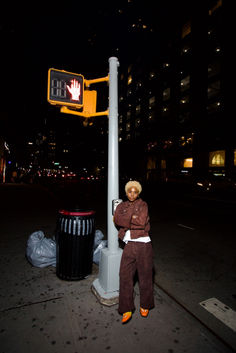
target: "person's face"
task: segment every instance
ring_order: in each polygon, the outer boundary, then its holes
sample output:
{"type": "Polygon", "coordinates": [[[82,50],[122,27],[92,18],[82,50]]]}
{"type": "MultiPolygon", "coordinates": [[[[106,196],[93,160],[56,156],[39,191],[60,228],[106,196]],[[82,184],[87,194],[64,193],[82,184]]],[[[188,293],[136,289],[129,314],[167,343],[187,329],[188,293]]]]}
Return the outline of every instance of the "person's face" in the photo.
{"type": "Polygon", "coordinates": [[[134,187],[130,187],[132,188],[129,188],[127,192],[127,196],[129,200],[130,201],[132,202],[136,200],[139,195],[139,194],[138,190],[134,187]]]}

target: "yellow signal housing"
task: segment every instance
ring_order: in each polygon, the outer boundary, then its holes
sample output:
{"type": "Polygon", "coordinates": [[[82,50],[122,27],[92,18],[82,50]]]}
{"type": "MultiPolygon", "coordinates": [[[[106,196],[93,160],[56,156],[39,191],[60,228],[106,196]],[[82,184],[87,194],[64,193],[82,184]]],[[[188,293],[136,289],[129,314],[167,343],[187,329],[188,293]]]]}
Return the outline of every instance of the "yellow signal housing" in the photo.
{"type": "Polygon", "coordinates": [[[97,95],[97,91],[95,90],[85,90],[84,93],[84,99],[83,114],[86,116],[92,116],[96,113],[97,95]]]}

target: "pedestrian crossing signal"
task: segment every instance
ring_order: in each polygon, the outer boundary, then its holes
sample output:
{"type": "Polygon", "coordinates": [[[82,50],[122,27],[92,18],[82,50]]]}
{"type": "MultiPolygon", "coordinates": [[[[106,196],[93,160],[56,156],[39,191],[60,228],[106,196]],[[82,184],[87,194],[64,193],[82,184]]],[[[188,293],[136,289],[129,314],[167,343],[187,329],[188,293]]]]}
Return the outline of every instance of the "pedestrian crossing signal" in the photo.
{"type": "Polygon", "coordinates": [[[82,108],[84,103],[84,79],[83,75],[69,72],[63,70],[59,70],[50,68],[48,72],[48,91],[47,96],[49,104],[67,106],[77,108],[82,108]]]}

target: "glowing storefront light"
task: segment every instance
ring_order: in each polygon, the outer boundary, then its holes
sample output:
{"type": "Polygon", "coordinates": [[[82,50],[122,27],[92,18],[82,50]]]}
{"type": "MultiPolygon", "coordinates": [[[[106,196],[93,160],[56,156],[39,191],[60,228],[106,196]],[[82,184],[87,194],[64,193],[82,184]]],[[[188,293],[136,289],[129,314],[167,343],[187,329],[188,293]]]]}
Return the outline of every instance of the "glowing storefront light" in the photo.
{"type": "Polygon", "coordinates": [[[220,150],[216,151],[213,151],[209,153],[209,166],[212,167],[224,167],[225,165],[225,150],[220,150]]]}

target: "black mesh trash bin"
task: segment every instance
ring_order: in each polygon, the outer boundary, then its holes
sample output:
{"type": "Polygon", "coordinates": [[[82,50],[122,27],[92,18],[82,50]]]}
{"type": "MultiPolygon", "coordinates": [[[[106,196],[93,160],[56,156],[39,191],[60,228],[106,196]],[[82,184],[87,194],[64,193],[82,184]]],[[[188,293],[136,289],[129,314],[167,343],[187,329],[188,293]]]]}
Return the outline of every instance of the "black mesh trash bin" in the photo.
{"type": "Polygon", "coordinates": [[[57,245],[56,257],[57,255],[56,268],[56,273],[59,278],[66,280],[79,280],[84,278],[88,275],[92,273],[93,255],[93,249],[95,229],[95,212],[91,210],[79,210],[75,209],[73,210],[60,210],[59,213],[57,225],[57,237],[56,241],[57,245]]]}

